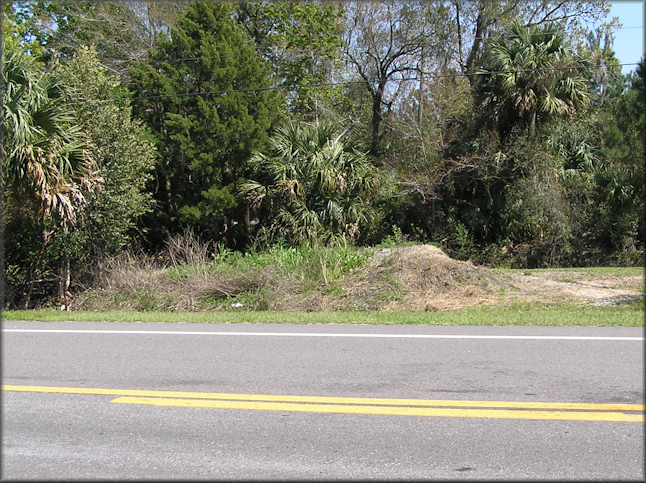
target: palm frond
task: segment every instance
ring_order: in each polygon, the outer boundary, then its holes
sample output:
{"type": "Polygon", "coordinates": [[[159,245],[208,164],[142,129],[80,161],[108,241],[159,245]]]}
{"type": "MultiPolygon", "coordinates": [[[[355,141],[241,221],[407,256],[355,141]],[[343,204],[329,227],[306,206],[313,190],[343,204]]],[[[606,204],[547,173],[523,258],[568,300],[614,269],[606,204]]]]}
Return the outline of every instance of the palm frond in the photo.
{"type": "Polygon", "coordinates": [[[9,156],[6,161],[7,181],[13,185],[22,187],[21,192],[29,193],[38,201],[43,218],[56,218],[63,224],[74,223],[85,202],[84,191],[93,189],[101,179],[96,174],[96,168],[85,147],[81,132],[73,125],[74,117],[71,110],[64,106],[65,88],[56,75],[43,71],[33,60],[16,51],[9,53],[5,60],[6,87],[3,93],[3,120],[9,156]]]}

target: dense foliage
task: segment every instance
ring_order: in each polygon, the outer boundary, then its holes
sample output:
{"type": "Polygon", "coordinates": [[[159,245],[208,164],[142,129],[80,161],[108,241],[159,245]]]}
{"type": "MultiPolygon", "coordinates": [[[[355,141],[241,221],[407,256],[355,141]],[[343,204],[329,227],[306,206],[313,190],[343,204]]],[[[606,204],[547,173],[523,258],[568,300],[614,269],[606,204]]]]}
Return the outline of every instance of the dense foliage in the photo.
{"type": "Polygon", "coordinates": [[[379,187],[378,175],[365,156],[330,123],[317,123],[309,126],[291,123],[280,128],[271,139],[267,154],[256,152],[249,162],[254,179],[242,180],[239,190],[260,214],[260,226],[259,235],[270,242],[282,238],[291,244],[311,243],[330,245],[353,243],[361,239],[362,231],[371,226],[376,215],[371,202],[379,187]]]}
{"type": "Polygon", "coordinates": [[[100,283],[103,261],[137,248],[157,257],[184,233],[191,233],[222,251],[246,251],[273,244],[369,245],[393,239],[439,243],[451,256],[492,265],[523,267],[642,264],[645,234],[644,197],[645,64],[624,76],[611,48],[616,21],[607,18],[608,6],[604,1],[502,0],[301,2],[193,2],[148,0],[102,1],[17,0],[3,3],[2,182],[6,306],[29,307],[53,301],[66,304],[71,292],[100,283]]]}
{"type": "Polygon", "coordinates": [[[154,151],[149,134],[142,122],[133,118],[127,90],[120,86],[119,79],[100,65],[96,51],[90,48],[78,49],[69,62],[60,67],[61,79],[73,90],[74,96],[69,103],[75,114],[76,121],[88,140],[87,150],[97,166],[101,181],[101,188],[90,195],[84,208],[84,217],[77,230],[83,233],[86,262],[107,257],[120,252],[136,235],[138,219],[151,210],[151,194],[146,191],[146,183],[150,179],[154,161],[154,151]]]}
{"type": "Polygon", "coordinates": [[[225,238],[231,246],[238,246],[247,228],[244,223],[246,207],[236,195],[235,183],[245,172],[245,166],[252,151],[265,145],[270,131],[281,114],[282,99],[276,91],[269,88],[271,84],[268,67],[252,42],[233,18],[230,6],[220,2],[192,4],[171,30],[170,37],[160,38],[156,47],[150,51],[150,63],[137,63],[131,70],[131,87],[135,96],[140,98],[135,104],[135,112],[152,130],[158,152],[154,183],[151,188],[157,202],[157,208],[147,222],[153,236],[152,243],[160,246],[165,238],[187,227],[195,228],[202,235],[211,239],[225,238]]]}

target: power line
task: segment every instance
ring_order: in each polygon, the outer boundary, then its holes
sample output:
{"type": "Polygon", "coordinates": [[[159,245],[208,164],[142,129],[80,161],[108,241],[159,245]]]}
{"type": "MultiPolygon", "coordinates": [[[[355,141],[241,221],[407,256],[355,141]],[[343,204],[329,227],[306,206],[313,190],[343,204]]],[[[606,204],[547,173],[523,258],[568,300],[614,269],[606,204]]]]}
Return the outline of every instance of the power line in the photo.
{"type": "MultiPolygon", "coordinates": [[[[188,93],[160,94],[129,97],[130,100],[140,100],[205,96],[220,95],[234,93],[244,93],[259,92],[275,90],[290,90],[311,88],[313,89],[365,83],[365,79],[357,79],[359,80],[331,82],[305,85],[284,85],[253,88],[229,89],[188,93]]],[[[581,70],[596,69],[610,66],[604,64],[599,65],[559,67],[548,68],[524,69],[500,71],[482,71],[471,73],[462,73],[436,74],[428,72],[423,72],[423,75],[429,78],[450,78],[493,75],[536,72],[543,71],[558,71],[581,70]]],[[[420,81],[419,77],[404,77],[395,79],[400,82],[415,81],[420,81]]],[[[612,65],[618,67],[639,65],[638,62],[612,65]]],[[[369,82],[379,82],[376,78],[369,82]]]]}
{"type": "MultiPolygon", "coordinates": [[[[538,32],[528,32],[527,36],[546,36],[558,34],[562,34],[566,35],[571,33],[564,30],[552,30],[554,31],[538,32]]],[[[506,39],[511,38],[520,38],[521,36],[516,34],[508,35],[496,35],[494,32],[491,36],[487,37],[474,37],[473,41],[474,40],[492,40],[500,38],[506,39]]],[[[612,28],[610,33],[613,33],[618,30],[632,29],[639,28],[643,29],[646,26],[632,26],[630,27],[612,28]]],[[[592,32],[597,31],[592,29],[587,29],[585,33],[592,32]]]]}
{"type": "MultiPolygon", "coordinates": [[[[173,59],[148,59],[147,62],[154,63],[165,63],[163,62],[173,63],[206,60],[218,58],[220,56],[200,56],[196,57],[188,57],[173,59]]],[[[495,34],[489,37],[474,37],[473,40],[481,40],[485,41],[497,39],[507,39],[520,38],[520,35],[495,35],[495,34]]],[[[568,34],[568,31],[556,30],[555,31],[531,33],[530,36],[543,35],[547,36],[557,34],[568,34]]],[[[632,26],[628,27],[614,28],[613,31],[619,30],[641,28],[642,30],[646,26],[632,26]]],[[[131,63],[132,59],[113,59],[112,62],[119,63],[131,63]]]]}

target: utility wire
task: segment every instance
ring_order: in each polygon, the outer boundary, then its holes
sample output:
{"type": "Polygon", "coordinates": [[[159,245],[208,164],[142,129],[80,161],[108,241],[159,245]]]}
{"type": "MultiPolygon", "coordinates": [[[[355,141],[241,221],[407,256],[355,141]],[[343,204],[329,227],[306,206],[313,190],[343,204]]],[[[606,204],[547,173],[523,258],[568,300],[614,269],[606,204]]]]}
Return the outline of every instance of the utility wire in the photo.
{"type": "MultiPolygon", "coordinates": [[[[146,62],[157,63],[170,62],[168,63],[183,62],[205,60],[219,58],[219,56],[200,56],[196,57],[189,57],[173,59],[148,59],[146,62]]],[[[508,39],[519,38],[519,35],[493,35],[489,37],[476,37],[472,40],[492,40],[500,38],[508,39]]],[[[552,31],[550,32],[540,32],[529,34],[532,36],[541,35],[568,34],[568,31],[552,31]]],[[[612,31],[639,28],[641,29],[645,28],[645,26],[633,26],[629,27],[616,28],[612,31]]],[[[111,62],[120,63],[129,63],[133,60],[127,59],[115,59],[111,62]]]]}
{"type": "MultiPolygon", "coordinates": [[[[186,93],[147,95],[130,97],[129,100],[139,100],[189,97],[219,95],[233,93],[246,93],[267,91],[274,90],[284,90],[333,87],[337,86],[359,84],[364,84],[366,80],[362,80],[343,81],[304,85],[289,85],[273,86],[254,88],[232,89],[186,93]]],[[[558,71],[596,69],[610,66],[603,64],[601,65],[560,67],[548,68],[526,69],[499,71],[482,71],[470,73],[435,74],[428,72],[423,72],[424,76],[428,78],[449,78],[479,76],[506,74],[535,72],[542,71],[558,71]]],[[[413,81],[420,81],[420,77],[404,77],[395,80],[400,82],[413,81]]],[[[616,64],[615,67],[626,66],[635,66],[639,63],[626,63],[624,64],[616,64]]],[[[371,82],[377,82],[376,79],[371,82]]]]}

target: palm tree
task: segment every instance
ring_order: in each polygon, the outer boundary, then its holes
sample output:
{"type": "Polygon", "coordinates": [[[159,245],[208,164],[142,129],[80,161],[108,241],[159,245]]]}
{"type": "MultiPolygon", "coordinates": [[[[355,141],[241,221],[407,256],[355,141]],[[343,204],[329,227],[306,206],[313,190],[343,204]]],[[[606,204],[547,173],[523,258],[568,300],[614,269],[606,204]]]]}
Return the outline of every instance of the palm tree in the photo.
{"type": "MultiPolygon", "coordinates": [[[[14,203],[33,205],[43,227],[43,247],[47,244],[53,230],[49,225],[57,223],[62,233],[66,233],[76,220],[85,202],[84,193],[94,188],[97,182],[94,163],[86,155],[80,131],[73,125],[73,114],[64,106],[65,96],[70,94],[55,74],[44,71],[32,58],[13,50],[4,61],[3,124],[3,147],[6,154],[3,169],[3,179],[7,197],[12,195],[14,203]]],[[[63,300],[69,287],[69,256],[63,252],[57,296],[63,300]]]]}
{"type": "Polygon", "coordinates": [[[282,126],[272,138],[266,154],[258,152],[253,155],[250,161],[255,180],[241,180],[239,190],[259,213],[268,237],[281,237],[294,244],[305,242],[320,242],[329,245],[355,241],[363,229],[369,225],[376,215],[369,202],[379,185],[377,173],[368,162],[365,154],[358,151],[350,141],[344,140],[345,133],[340,133],[336,127],[330,123],[300,124],[292,122],[282,126]]]}
{"type": "Polygon", "coordinates": [[[578,110],[589,105],[590,99],[583,70],[589,65],[586,59],[578,57],[568,45],[566,37],[556,24],[540,26],[524,26],[515,22],[506,29],[503,35],[491,41],[485,53],[484,69],[479,72],[486,77],[477,90],[477,96],[484,115],[494,122],[503,140],[516,127],[533,139],[538,126],[554,116],[574,115],[578,110]]]}

